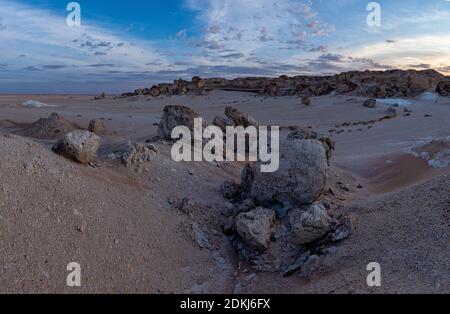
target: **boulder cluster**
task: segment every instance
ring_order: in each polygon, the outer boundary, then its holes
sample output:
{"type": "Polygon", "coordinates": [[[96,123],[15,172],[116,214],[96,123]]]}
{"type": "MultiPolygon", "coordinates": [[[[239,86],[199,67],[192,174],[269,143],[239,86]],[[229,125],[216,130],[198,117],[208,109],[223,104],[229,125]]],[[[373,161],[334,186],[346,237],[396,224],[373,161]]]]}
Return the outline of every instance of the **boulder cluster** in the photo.
{"type": "Polygon", "coordinates": [[[255,77],[238,78],[230,80],[218,78],[208,79],[203,79],[197,76],[190,81],[179,79],[170,84],[158,84],[149,88],[139,89],[131,93],[124,93],[122,97],[143,95],[156,97],[163,96],[193,94],[203,94],[212,90],[240,91],[257,93],[269,96],[300,96],[304,105],[310,105],[309,97],[320,96],[332,94],[346,94],[371,98],[406,97],[415,97],[428,90],[434,90],[444,96],[450,94],[450,81],[443,75],[433,70],[424,70],[420,71],[412,70],[390,70],[386,71],[352,71],[330,76],[299,76],[289,77],[284,75],[277,78],[255,77]]]}
{"type": "Polygon", "coordinates": [[[307,271],[305,265],[316,263],[332,244],[350,236],[353,228],[350,218],[346,217],[333,218],[329,204],[321,198],[327,183],[331,153],[335,144],[329,139],[316,133],[298,129],[280,142],[280,169],[272,173],[264,173],[259,170],[262,163],[248,164],[244,167],[240,183],[229,181],[224,182],[221,187],[222,195],[235,204],[234,211],[230,214],[230,221],[225,227],[225,231],[230,237],[240,257],[250,262],[258,270],[281,272],[291,274],[297,270],[307,271]]]}

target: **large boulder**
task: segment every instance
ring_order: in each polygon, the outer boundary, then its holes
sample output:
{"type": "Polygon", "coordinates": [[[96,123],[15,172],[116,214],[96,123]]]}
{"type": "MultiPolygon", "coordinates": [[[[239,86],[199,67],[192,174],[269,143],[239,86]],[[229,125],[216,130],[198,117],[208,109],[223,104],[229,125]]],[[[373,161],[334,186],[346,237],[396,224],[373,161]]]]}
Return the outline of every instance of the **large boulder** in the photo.
{"type": "Polygon", "coordinates": [[[289,241],[293,244],[298,245],[304,245],[321,239],[330,231],[332,219],[328,215],[326,210],[323,205],[319,203],[316,203],[309,206],[300,208],[294,208],[289,211],[288,216],[290,227],[289,241]]]}
{"type": "Polygon", "coordinates": [[[256,127],[258,126],[258,122],[252,117],[248,114],[244,113],[236,108],[229,106],[231,107],[226,107],[225,111],[225,115],[231,120],[233,121],[235,126],[242,126],[246,128],[250,126],[254,126],[256,127]]]}
{"type": "Polygon", "coordinates": [[[270,173],[265,173],[260,171],[261,163],[259,162],[255,163],[250,192],[252,198],[260,205],[268,205],[281,204],[285,206],[300,206],[313,203],[317,199],[324,189],[326,182],[328,166],[327,153],[325,147],[319,140],[313,139],[300,139],[295,137],[291,137],[280,142],[280,165],[277,171],[270,173]]]}
{"type": "Polygon", "coordinates": [[[172,131],[175,127],[181,126],[185,126],[192,130],[194,129],[194,118],[201,118],[199,114],[187,107],[183,106],[176,105],[174,106],[166,106],[164,109],[163,116],[159,125],[158,134],[159,137],[166,140],[170,140],[172,139],[171,135],[172,131]]]}
{"type": "Polygon", "coordinates": [[[261,251],[267,250],[269,246],[272,233],[272,228],[275,222],[275,212],[270,209],[259,207],[249,212],[241,213],[237,216],[235,224],[235,229],[237,233],[247,245],[256,250],[261,251]]]}
{"type": "Polygon", "coordinates": [[[87,164],[93,161],[97,158],[97,152],[101,139],[100,137],[93,133],[85,130],[76,130],[65,135],[63,139],[58,142],[53,148],[54,151],[61,154],[66,156],[82,164],[87,164]]]}
{"type": "Polygon", "coordinates": [[[295,139],[299,140],[304,139],[314,139],[318,140],[323,144],[326,151],[327,158],[329,163],[332,156],[332,154],[335,148],[335,142],[329,137],[323,134],[318,133],[313,131],[306,130],[301,128],[297,128],[295,131],[291,132],[288,136],[288,140],[291,140],[295,139]]]}

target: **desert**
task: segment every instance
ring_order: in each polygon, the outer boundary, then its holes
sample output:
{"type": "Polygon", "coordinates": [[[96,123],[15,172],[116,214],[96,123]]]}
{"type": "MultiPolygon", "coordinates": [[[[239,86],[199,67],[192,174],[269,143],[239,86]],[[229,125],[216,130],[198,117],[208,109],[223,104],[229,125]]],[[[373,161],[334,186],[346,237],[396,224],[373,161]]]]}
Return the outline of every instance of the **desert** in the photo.
{"type": "Polygon", "coordinates": [[[150,93],[144,90],[119,95],[0,95],[1,124],[1,209],[0,224],[2,247],[1,291],[5,293],[74,293],[73,288],[66,286],[67,264],[74,261],[82,266],[82,284],[76,292],[89,293],[449,293],[449,181],[450,147],[448,122],[450,101],[446,92],[447,78],[433,70],[342,73],[334,77],[243,78],[234,80],[207,80],[168,84],[166,93],[150,93]],[[171,157],[172,141],[162,136],[177,124],[191,126],[194,117],[202,117],[206,124],[251,125],[279,126],[282,139],[280,170],[273,173],[258,172],[258,162],[176,162],[171,157]],[[367,265],[373,262],[381,264],[383,285],[375,288],[367,285],[367,265]]]}

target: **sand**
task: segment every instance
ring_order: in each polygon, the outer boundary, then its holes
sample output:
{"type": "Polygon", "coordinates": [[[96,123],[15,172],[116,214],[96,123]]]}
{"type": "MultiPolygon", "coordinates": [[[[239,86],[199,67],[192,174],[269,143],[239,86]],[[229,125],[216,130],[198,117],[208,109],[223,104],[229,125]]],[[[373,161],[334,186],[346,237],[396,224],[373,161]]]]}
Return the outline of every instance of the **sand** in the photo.
{"type": "Polygon", "coordinates": [[[387,106],[379,105],[374,110],[363,107],[364,98],[340,96],[314,97],[310,107],[302,106],[298,97],[264,97],[248,93],[215,91],[203,96],[176,96],[164,98],[111,98],[96,100],[91,95],[0,95],[0,134],[11,134],[40,118],[55,112],[86,129],[91,119],[102,119],[109,132],[103,138],[97,168],[81,166],[54,154],[49,150],[54,141],[27,139],[15,136],[1,137],[0,166],[0,239],[1,243],[0,266],[0,292],[41,293],[55,292],[100,293],[115,292],[172,293],[246,293],[400,293],[450,293],[450,287],[450,227],[450,188],[448,168],[434,169],[424,160],[409,153],[410,147],[427,138],[442,138],[450,135],[450,98],[440,98],[436,101],[409,99],[412,112],[408,117],[400,107],[398,117],[370,124],[364,123],[385,117],[387,106]],[[355,233],[337,247],[337,252],[328,258],[322,268],[308,281],[295,275],[284,279],[280,274],[256,273],[246,263],[240,262],[221,228],[226,219],[221,213],[229,206],[220,193],[219,186],[227,178],[239,179],[242,164],[175,163],[170,158],[170,148],[163,145],[157,158],[142,169],[127,169],[118,161],[109,160],[107,156],[129,141],[145,141],[156,135],[162,109],[167,105],[183,105],[191,107],[209,121],[222,114],[226,106],[233,106],[255,117],[261,124],[308,127],[330,135],[337,142],[331,166],[346,179],[350,187],[337,208],[337,213],[351,213],[356,221],[355,233]],[[66,286],[67,264],[73,260],[81,264],[83,277],[82,287],[73,289],[66,286]],[[366,267],[372,261],[382,265],[383,283],[381,288],[369,288],[366,284],[366,267]],[[173,199],[189,198],[196,202],[194,209],[185,213],[173,208],[173,199]],[[35,100],[55,107],[27,108],[20,105],[27,100],[35,100]],[[365,122],[352,126],[341,126],[353,122],[365,122]],[[200,240],[207,238],[207,246],[200,240]]]}

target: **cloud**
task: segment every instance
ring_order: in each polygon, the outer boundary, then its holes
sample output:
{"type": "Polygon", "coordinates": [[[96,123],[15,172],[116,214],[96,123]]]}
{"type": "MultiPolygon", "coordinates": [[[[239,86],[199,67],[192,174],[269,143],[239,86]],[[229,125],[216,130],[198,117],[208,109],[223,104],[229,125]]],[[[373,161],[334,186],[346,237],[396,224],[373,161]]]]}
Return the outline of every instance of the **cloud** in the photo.
{"type": "Polygon", "coordinates": [[[260,0],[256,1],[244,0],[185,0],[187,6],[198,13],[199,24],[206,30],[203,36],[202,43],[196,47],[219,50],[227,49],[247,54],[257,51],[263,55],[270,49],[274,52],[281,49],[303,45],[310,39],[327,35],[335,30],[335,25],[324,23],[313,8],[312,1],[304,0],[260,0]]]}
{"type": "MultiPolygon", "coordinates": [[[[388,64],[394,67],[404,69],[411,68],[426,68],[444,69],[449,64],[450,56],[450,35],[444,34],[437,34],[435,35],[429,35],[402,37],[391,39],[395,44],[385,42],[385,41],[366,44],[359,46],[352,47],[351,51],[347,50],[343,51],[350,53],[355,57],[372,59],[384,64],[388,64]]],[[[443,71],[444,74],[448,74],[450,71],[443,71]]]]}
{"type": "Polygon", "coordinates": [[[131,38],[117,30],[97,26],[86,19],[82,19],[82,27],[70,27],[66,25],[64,15],[56,15],[48,11],[37,8],[33,6],[21,4],[7,0],[0,0],[1,16],[0,25],[9,25],[0,31],[0,41],[2,45],[0,52],[0,59],[10,64],[11,72],[6,76],[0,75],[0,81],[16,80],[22,82],[33,82],[40,80],[44,82],[57,81],[68,79],[75,81],[84,81],[88,75],[91,80],[97,76],[101,79],[102,68],[98,67],[96,72],[92,73],[91,65],[100,63],[98,58],[101,58],[101,63],[124,67],[130,70],[135,70],[140,68],[146,63],[161,59],[161,68],[170,63],[163,56],[158,53],[151,42],[135,38],[131,38]],[[36,72],[36,76],[30,76],[28,72],[36,72]],[[51,75],[46,74],[47,71],[53,71],[51,75]]]}

